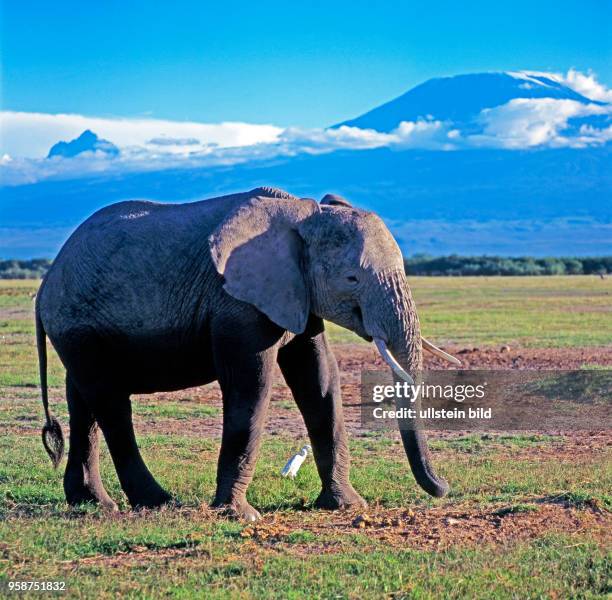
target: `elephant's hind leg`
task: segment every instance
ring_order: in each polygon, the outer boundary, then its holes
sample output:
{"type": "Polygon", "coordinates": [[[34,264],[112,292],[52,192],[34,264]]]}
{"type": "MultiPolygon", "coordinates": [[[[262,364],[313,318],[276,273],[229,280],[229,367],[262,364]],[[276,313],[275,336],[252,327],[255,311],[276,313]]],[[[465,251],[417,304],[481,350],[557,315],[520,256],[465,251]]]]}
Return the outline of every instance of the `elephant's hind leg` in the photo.
{"type": "Polygon", "coordinates": [[[121,486],[133,508],[154,508],[170,502],[172,498],[157,482],[144,463],[137,445],[132,420],[131,402],[128,394],[109,394],[96,392],[92,407],[94,415],[102,430],[118,475],[121,486]]]}
{"type": "Polygon", "coordinates": [[[66,381],[66,392],[70,418],[70,442],[67,465],[64,477],[64,487],[66,498],[69,504],[74,505],[86,502],[98,503],[108,510],[117,510],[117,506],[107,493],[102,483],[99,470],[99,435],[98,426],[94,419],[93,415],[83,400],[69,375],[66,381]]]}

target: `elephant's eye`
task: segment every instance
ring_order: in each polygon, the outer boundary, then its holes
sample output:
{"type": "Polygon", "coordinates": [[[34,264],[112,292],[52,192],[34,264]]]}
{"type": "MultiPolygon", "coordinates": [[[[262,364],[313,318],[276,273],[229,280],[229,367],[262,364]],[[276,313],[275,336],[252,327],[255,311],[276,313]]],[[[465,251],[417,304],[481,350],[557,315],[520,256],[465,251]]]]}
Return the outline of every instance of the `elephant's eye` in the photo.
{"type": "Polygon", "coordinates": [[[357,277],[353,275],[347,277],[347,281],[351,283],[351,284],[355,284],[359,281],[357,277]]]}

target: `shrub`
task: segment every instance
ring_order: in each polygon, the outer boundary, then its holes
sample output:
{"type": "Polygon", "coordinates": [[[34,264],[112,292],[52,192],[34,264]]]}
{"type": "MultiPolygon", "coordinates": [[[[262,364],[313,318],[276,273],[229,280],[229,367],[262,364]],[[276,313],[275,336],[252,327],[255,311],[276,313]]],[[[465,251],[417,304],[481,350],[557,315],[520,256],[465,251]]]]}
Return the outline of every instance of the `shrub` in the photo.
{"type": "Polygon", "coordinates": [[[460,256],[454,255],[439,257],[434,257],[420,254],[405,259],[405,269],[408,274],[415,275],[440,276],[464,276],[468,275],[485,276],[499,275],[509,276],[597,274],[607,274],[612,273],[612,257],[590,257],[586,258],[566,257],[551,257],[543,258],[521,257],[477,256],[460,256]]]}
{"type": "Polygon", "coordinates": [[[48,259],[31,259],[29,260],[0,260],[0,279],[34,279],[42,277],[47,271],[51,265],[52,261],[48,259]]]}

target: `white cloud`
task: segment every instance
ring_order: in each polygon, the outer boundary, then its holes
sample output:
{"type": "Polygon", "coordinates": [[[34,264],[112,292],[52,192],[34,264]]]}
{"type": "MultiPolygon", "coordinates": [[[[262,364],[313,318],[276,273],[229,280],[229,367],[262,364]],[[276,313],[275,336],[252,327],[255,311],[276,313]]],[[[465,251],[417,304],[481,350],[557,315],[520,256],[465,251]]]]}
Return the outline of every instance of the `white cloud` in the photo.
{"type": "Polygon", "coordinates": [[[452,123],[439,121],[429,120],[424,121],[420,120],[415,122],[410,122],[402,121],[394,133],[398,136],[397,146],[401,148],[418,148],[433,149],[452,150],[458,148],[462,143],[460,131],[455,128],[452,123]]]}
{"type": "Polygon", "coordinates": [[[149,119],[121,119],[95,118],[78,115],[53,115],[37,113],[0,112],[0,175],[5,186],[52,178],[75,178],[97,173],[114,173],[181,168],[194,168],[233,164],[301,153],[318,154],[344,149],[359,150],[387,147],[400,150],[410,148],[449,150],[485,147],[510,149],[533,148],[580,147],[599,145],[612,141],[612,103],[600,104],[612,98],[612,91],[599,83],[593,74],[571,70],[566,74],[527,72],[511,73],[527,86],[548,85],[541,77],[566,85],[597,102],[586,104],[572,100],[548,98],[517,98],[503,105],[483,110],[468,130],[464,125],[428,119],[402,122],[390,133],[344,126],[333,129],[301,129],[239,123],[210,124],[149,119]],[[68,159],[57,157],[45,159],[49,149],[56,141],[73,139],[88,128],[120,148],[120,156],[110,157],[100,153],[87,153],[68,159]]]}
{"type": "Polygon", "coordinates": [[[307,129],[288,128],[278,135],[273,142],[230,147],[186,143],[179,138],[159,145],[159,140],[151,139],[140,145],[122,147],[119,156],[113,157],[100,153],[84,153],[72,158],[55,157],[51,159],[41,158],[7,157],[0,164],[3,185],[19,185],[51,178],[74,178],[100,173],[118,173],[160,170],[174,168],[201,168],[224,165],[231,165],[281,156],[292,156],[300,153],[317,154],[327,153],[341,149],[361,150],[381,147],[454,149],[460,138],[456,130],[449,131],[449,126],[438,121],[420,121],[416,122],[402,122],[396,130],[388,134],[375,131],[343,126],[337,129],[307,129]]]}
{"type": "Polygon", "coordinates": [[[220,147],[237,147],[274,141],[282,131],[280,127],[234,122],[212,124],[151,119],[128,119],[91,117],[75,114],[52,114],[3,111],[0,115],[0,154],[6,153],[14,157],[42,158],[46,156],[51,146],[60,140],[68,141],[77,137],[86,129],[94,131],[97,135],[110,141],[121,148],[132,146],[145,146],[150,140],[163,138],[190,139],[196,138],[202,147],[213,145],[220,147]]]}
{"type": "Polygon", "coordinates": [[[565,146],[580,147],[602,143],[606,140],[597,130],[591,127],[589,135],[571,135],[565,133],[570,119],[601,115],[612,115],[612,106],[603,106],[596,104],[585,104],[571,100],[560,100],[548,98],[529,99],[525,98],[516,98],[506,104],[493,108],[483,110],[479,119],[483,127],[482,133],[469,136],[468,141],[475,145],[515,149],[537,147],[560,147],[565,146]]]}
{"type": "Polygon", "coordinates": [[[279,138],[279,143],[283,144],[288,151],[295,152],[307,152],[311,153],[326,152],[337,149],[368,149],[389,145],[395,141],[395,137],[391,134],[383,133],[371,129],[343,126],[336,129],[311,129],[287,128],[279,138]]]}
{"type": "Polygon", "coordinates": [[[573,89],[577,92],[593,100],[608,102],[612,102],[612,89],[607,88],[597,80],[596,75],[590,71],[586,74],[571,68],[562,79],[562,83],[573,89]]]}
{"type": "Polygon", "coordinates": [[[201,144],[200,140],[193,138],[177,138],[167,137],[159,137],[148,140],[147,144],[153,145],[166,146],[196,146],[201,144]]]}
{"type": "Polygon", "coordinates": [[[300,152],[313,153],[322,153],[340,149],[350,149],[354,150],[384,147],[444,149],[451,149],[458,136],[457,130],[452,130],[450,124],[439,121],[420,120],[415,122],[402,121],[397,128],[389,133],[385,133],[370,129],[362,129],[355,127],[343,126],[333,129],[313,129],[309,130],[293,128],[288,128],[279,137],[278,143],[284,145],[286,152],[292,154],[300,152]]]}
{"type": "Polygon", "coordinates": [[[202,168],[215,166],[232,165],[252,160],[271,157],[280,154],[272,144],[256,144],[248,146],[229,148],[213,148],[184,153],[172,146],[161,152],[150,151],[148,147],[128,147],[123,149],[118,157],[110,157],[103,153],[86,152],[72,158],[55,157],[51,159],[37,158],[16,158],[8,157],[0,162],[0,182],[4,185],[19,185],[36,182],[47,179],[67,179],[78,178],[100,173],[109,175],[121,173],[153,171],[175,168],[202,168]]]}

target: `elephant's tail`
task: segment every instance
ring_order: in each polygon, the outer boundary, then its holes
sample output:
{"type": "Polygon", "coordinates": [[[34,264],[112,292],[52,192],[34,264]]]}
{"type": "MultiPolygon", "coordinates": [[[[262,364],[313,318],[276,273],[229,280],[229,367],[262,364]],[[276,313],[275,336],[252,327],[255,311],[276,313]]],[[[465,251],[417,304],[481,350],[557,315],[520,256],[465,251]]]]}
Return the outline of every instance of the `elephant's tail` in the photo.
{"type": "Polygon", "coordinates": [[[43,407],[45,412],[46,422],[42,430],[42,441],[45,449],[52,461],[54,468],[57,468],[62,458],[64,451],[64,438],[61,426],[58,420],[50,414],[48,403],[47,364],[46,333],[40,316],[37,301],[36,312],[36,335],[39,364],[40,380],[43,407]]]}

